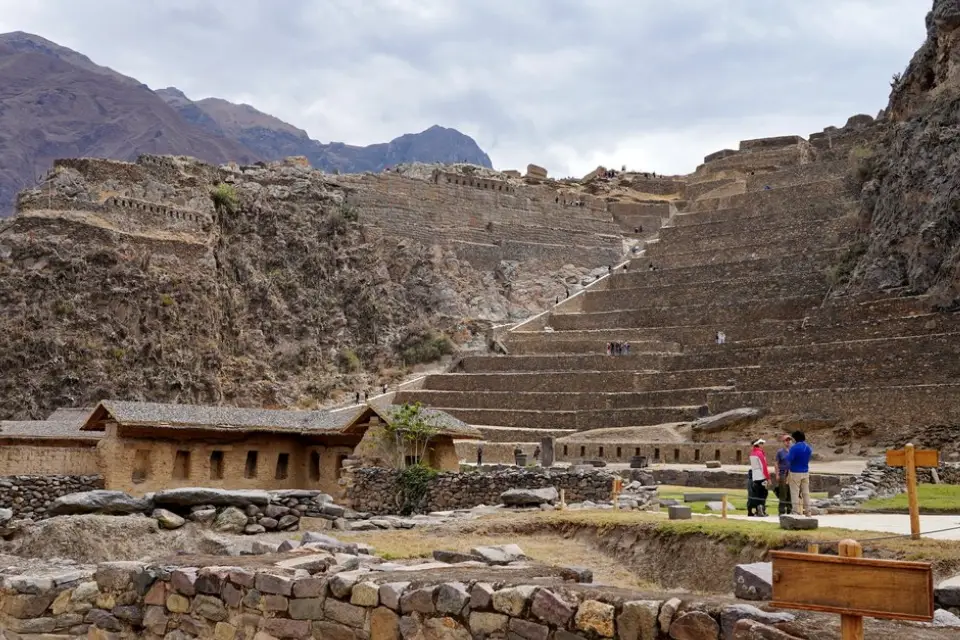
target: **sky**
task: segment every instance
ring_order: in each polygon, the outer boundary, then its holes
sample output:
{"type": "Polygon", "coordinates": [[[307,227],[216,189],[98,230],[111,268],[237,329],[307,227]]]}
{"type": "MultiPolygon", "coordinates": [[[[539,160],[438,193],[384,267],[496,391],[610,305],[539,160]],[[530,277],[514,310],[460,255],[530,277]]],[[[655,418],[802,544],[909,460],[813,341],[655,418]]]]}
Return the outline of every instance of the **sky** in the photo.
{"type": "Polygon", "coordinates": [[[500,170],[541,164],[555,177],[584,175],[599,164],[669,174],[690,173],[708,153],[737,146],[738,140],[779,135],[808,135],[862,112],[874,115],[887,104],[892,74],[902,71],[925,36],[924,19],[931,0],[274,0],[0,0],[0,32],[20,30],[40,35],[156,88],[176,86],[194,100],[212,96],[249,104],[307,131],[314,139],[367,145],[440,124],[473,136],[500,170]]]}

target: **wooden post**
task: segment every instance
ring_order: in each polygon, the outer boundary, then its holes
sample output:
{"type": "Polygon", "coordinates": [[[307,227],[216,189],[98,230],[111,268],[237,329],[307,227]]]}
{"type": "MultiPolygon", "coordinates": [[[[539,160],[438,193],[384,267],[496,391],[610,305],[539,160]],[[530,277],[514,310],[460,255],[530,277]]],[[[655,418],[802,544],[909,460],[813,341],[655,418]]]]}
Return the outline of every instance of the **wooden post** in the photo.
{"type": "Polygon", "coordinates": [[[565,489],[561,488],[560,491],[560,509],[563,510],[566,508],[565,495],[565,489]]]}
{"type": "Polygon", "coordinates": [[[920,529],[919,508],[917,490],[916,461],[915,456],[915,448],[912,443],[908,443],[905,447],[905,455],[906,483],[910,516],[911,538],[917,541],[920,537],[920,529]]]}
{"type": "Polygon", "coordinates": [[[819,544],[816,543],[812,543],[807,545],[807,552],[813,554],[818,554],[819,552],[819,544]]]}
{"type": "MultiPolygon", "coordinates": [[[[864,632],[863,617],[858,615],[841,614],[841,636],[842,640],[864,640],[864,632]]],[[[854,540],[846,539],[838,543],[839,557],[861,558],[863,553],[861,545],[854,540]]]]}
{"type": "Polygon", "coordinates": [[[722,499],[722,504],[721,511],[722,517],[723,519],[727,519],[727,498],[726,494],[723,494],[722,499]]]}

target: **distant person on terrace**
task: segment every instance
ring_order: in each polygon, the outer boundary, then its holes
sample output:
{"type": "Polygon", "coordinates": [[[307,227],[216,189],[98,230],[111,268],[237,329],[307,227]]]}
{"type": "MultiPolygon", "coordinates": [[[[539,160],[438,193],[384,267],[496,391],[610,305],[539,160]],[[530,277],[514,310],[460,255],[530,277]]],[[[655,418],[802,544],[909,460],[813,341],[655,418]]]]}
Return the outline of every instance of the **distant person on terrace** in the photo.
{"type": "Polygon", "coordinates": [[[748,516],[764,517],[768,515],[766,511],[766,503],[768,492],[768,485],[770,481],[770,475],[763,447],[765,442],[762,438],[752,442],[752,448],[749,456],[750,468],[748,472],[748,502],[747,506],[748,516]]]}
{"type": "Polygon", "coordinates": [[[813,453],[812,447],[807,444],[804,432],[799,430],[790,434],[795,442],[791,447],[788,455],[789,471],[789,482],[793,511],[799,515],[810,516],[809,463],[813,453]]]}

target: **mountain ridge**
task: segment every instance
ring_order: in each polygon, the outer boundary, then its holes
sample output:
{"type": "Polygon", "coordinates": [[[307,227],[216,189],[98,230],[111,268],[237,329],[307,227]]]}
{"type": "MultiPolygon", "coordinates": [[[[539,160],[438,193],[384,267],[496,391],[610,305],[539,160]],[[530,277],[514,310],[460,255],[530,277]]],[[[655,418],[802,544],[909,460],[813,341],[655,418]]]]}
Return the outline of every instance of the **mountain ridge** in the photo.
{"type": "Polygon", "coordinates": [[[138,80],[92,61],[89,57],[37,35],[18,31],[0,34],[0,218],[11,214],[18,191],[31,186],[51,165],[53,160],[62,157],[98,157],[131,161],[142,153],[192,156],[209,163],[269,161],[291,156],[305,156],[315,168],[346,173],[382,170],[393,165],[410,162],[444,163],[465,162],[492,167],[489,157],[469,135],[436,125],[420,133],[402,135],[389,142],[360,146],[338,142],[324,143],[311,139],[304,130],[245,104],[236,104],[214,96],[194,101],[174,86],[155,90],[138,80]]]}

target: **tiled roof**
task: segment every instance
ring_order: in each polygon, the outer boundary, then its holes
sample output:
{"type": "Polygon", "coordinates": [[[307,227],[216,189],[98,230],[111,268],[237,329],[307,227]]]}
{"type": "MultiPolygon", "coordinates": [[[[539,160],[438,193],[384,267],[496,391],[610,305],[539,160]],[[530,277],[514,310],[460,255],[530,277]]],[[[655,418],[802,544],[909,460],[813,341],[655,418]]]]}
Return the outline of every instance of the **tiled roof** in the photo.
{"type": "MultiPolygon", "coordinates": [[[[335,411],[302,411],[155,403],[105,400],[98,405],[108,412],[112,419],[123,426],[142,426],[168,428],[282,432],[305,433],[337,433],[357,419],[367,408],[359,407],[335,411]]],[[[93,415],[84,425],[85,430],[92,429],[93,415]]]]}
{"type": "MultiPolygon", "coordinates": [[[[449,435],[455,438],[472,439],[482,439],[482,434],[478,429],[456,418],[450,414],[442,411],[423,407],[420,412],[444,435],[449,435]]],[[[392,414],[401,408],[401,405],[386,405],[377,407],[377,413],[390,423],[392,414]]]]}
{"type": "Polygon", "coordinates": [[[0,421],[0,438],[37,439],[61,439],[98,440],[103,434],[96,432],[80,432],[78,423],[71,421],[48,421],[0,421]]]}
{"type": "Polygon", "coordinates": [[[57,409],[45,419],[48,421],[55,422],[74,422],[78,427],[82,425],[94,410],[94,406],[87,408],[61,408],[57,409]]]}

